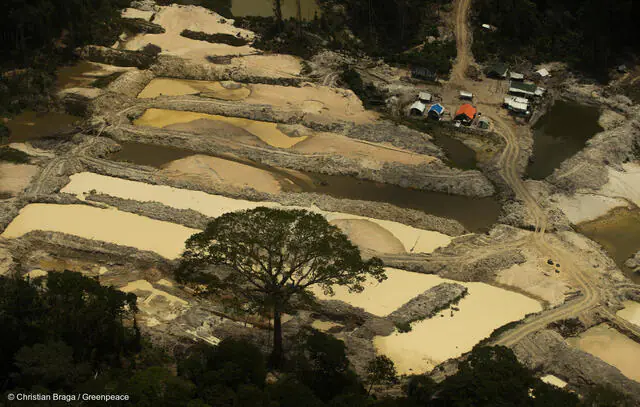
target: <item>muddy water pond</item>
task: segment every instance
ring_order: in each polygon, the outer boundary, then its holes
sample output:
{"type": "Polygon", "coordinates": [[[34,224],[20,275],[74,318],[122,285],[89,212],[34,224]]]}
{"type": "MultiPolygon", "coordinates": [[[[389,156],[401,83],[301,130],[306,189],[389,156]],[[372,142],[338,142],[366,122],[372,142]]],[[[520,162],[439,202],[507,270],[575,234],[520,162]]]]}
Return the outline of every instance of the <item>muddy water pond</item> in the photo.
{"type": "Polygon", "coordinates": [[[53,135],[60,132],[70,131],[75,127],[74,123],[82,119],[80,117],[71,115],[64,113],[49,112],[45,113],[39,113],[32,111],[25,111],[20,114],[6,123],[6,125],[10,130],[10,135],[8,139],[4,139],[1,141],[11,143],[28,141],[53,135]]]}
{"type": "Polygon", "coordinates": [[[611,257],[625,274],[636,283],[640,284],[640,273],[635,273],[628,267],[624,263],[640,249],[640,208],[635,207],[631,209],[627,208],[615,208],[606,215],[593,221],[583,223],[578,225],[578,231],[586,236],[602,245],[611,257]]]}
{"type": "Polygon", "coordinates": [[[533,179],[543,179],[552,174],[555,169],[559,167],[562,162],[582,150],[588,140],[603,129],[598,123],[600,113],[598,108],[565,101],[557,101],[545,115],[534,125],[533,130],[534,143],[532,161],[527,168],[527,175],[533,179]]]}
{"type": "MultiPolygon", "coordinates": [[[[235,17],[258,16],[264,17],[273,16],[273,0],[231,0],[231,11],[235,17]]],[[[312,20],[316,14],[319,16],[321,12],[319,7],[315,0],[300,0],[302,19],[312,20]]],[[[285,19],[293,17],[295,18],[297,14],[296,4],[296,0],[282,0],[282,12],[285,19]]]]}
{"type": "MultiPolygon", "coordinates": [[[[400,207],[414,209],[438,216],[459,220],[471,232],[485,232],[497,221],[501,206],[495,198],[473,198],[442,193],[422,191],[382,183],[360,180],[353,177],[291,171],[228,157],[222,157],[271,172],[276,178],[282,181],[285,190],[300,192],[312,192],[324,194],[338,198],[390,203],[400,207]]],[[[122,143],[122,149],[108,158],[115,160],[132,162],[136,164],[153,166],[159,168],[173,161],[194,155],[193,151],[171,147],[134,143],[122,143]]]]}

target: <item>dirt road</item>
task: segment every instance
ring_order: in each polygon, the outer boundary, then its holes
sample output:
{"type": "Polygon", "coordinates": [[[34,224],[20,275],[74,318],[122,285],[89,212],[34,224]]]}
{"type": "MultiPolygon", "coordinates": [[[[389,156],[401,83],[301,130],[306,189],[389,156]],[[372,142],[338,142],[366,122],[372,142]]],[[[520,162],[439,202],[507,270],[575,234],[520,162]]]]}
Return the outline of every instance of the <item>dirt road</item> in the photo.
{"type": "MultiPolygon", "coordinates": [[[[551,244],[546,233],[548,221],[545,211],[527,188],[518,169],[520,153],[516,123],[503,119],[495,105],[478,102],[477,107],[494,122],[495,130],[505,141],[505,147],[500,158],[500,175],[515,193],[517,198],[522,201],[533,218],[536,231],[526,241],[546,256],[563,265],[563,269],[567,271],[582,295],[574,300],[525,320],[524,323],[506,332],[497,339],[494,344],[512,346],[529,334],[544,328],[549,324],[559,320],[577,316],[594,308],[601,307],[601,314],[615,322],[620,323],[619,318],[600,303],[600,294],[592,270],[586,271],[579,266],[579,262],[574,253],[558,245],[551,244]]],[[[455,8],[456,12],[456,31],[457,57],[448,86],[466,88],[474,87],[472,81],[466,78],[466,71],[473,58],[471,51],[471,39],[469,33],[468,20],[471,0],[457,0],[455,8]]],[[[625,327],[637,335],[640,330],[626,323],[625,327]]],[[[521,246],[524,242],[513,242],[514,247],[521,246]]]]}

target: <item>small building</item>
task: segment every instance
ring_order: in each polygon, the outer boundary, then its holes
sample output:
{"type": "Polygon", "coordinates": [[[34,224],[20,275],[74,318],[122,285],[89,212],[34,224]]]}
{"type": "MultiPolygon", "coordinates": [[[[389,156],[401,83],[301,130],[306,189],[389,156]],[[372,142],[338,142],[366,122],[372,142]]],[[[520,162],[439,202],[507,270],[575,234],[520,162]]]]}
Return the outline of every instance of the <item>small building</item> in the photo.
{"type": "Polygon", "coordinates": [[[483,28],[487,30],[491,30],[491,25],[487,24],[483,24],[481,25],[482,27],[483,28]]]}
{"type": "Polygon", "coordinates": [[[495,64],[489,67],[486,71],[486,75],[489,77],[500,79],[504,79],[507,77],[508,71],[508,67],[504,64],[499,63],[501,64],[495,64]]]}
{"type": "Polygon", "coordinates": [[[481,119],[480,117],[478,124],[479,128],[484,129],[489,129],[490,125],[490,121],[488,118],[484,117],[482,117],[481,119]]]}
{"type": "Polygon", "coordinates": [[[465,100],[472,100],[473,98],[473,93],[466,91],[460,91],[459,94],[459,98],[465,100]]]}
{"type": "Polygon", "coordinates": [[[436,73],[426,68],[422,67],[412,67],[411,72],[412,78],[418,79],[422,80],[435,82],[438,78],[436,73]]]}
{"type": "Polygon", "coordinates": [[[524,74],[519,73],[515,72],[510,72],[509,75],[511,80],[522,81],[524,80],[524,74]]]}
{"type": "Polygon", "coordinates": [[[430,103],[432,100],[432,95],[428,92],[420,92],[418,96],[418,99],[423,103],[430,103]]]}
{"type": "Polygon", "coordinates": [[[458,110],[455,115],[454,119],[466,125],[470,125],[477,116],[477,109],[470,104],[463,104],[458,110]]]}
{"type": "Polygon", "coordinates": [[[543,78],[549,77],[550,75],[549,71],[547,69],[543,68],[535,72],[543,78]]]}
{"type": "Polygon", "coordinates": [[[425,104],[418,100],[413,103],[410,108],[409,114],[413,116],[423,116],[426,109],[426,104],[425,104]]]}
{"type": "Polygon", "coordinates": [[[509,92],[510,94],[526,96],[534,96],[537,89],[536,85],[532,83],[527,83],[515,81],[510,81],[509,92]]]}
{"type": "Polygon", "coordinates": [[[427,114],[429,115],[427,116],[436,120],[440,120],[444,114],[445,112],[445,107],[440,104],[433,104],[429,109],[427,114]]]}
{"type": "Polygon", "coordinates": [[[529,103],[528,99],[524,98],[511,96],[507,96],[504,100],[504,103],[508,110],[518,113],[525,114],[529,114],[529,103]]]}

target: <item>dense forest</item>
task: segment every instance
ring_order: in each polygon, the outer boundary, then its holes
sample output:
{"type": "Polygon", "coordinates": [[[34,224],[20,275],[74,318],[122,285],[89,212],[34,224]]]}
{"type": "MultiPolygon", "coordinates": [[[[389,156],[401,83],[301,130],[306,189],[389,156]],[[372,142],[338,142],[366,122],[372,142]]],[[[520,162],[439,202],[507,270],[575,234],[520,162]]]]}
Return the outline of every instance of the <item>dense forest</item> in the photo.
{"type": "Polygon", "coordinates": [[[476,59],[482,61],[492,58],[499,58],[509,61],[525,58],[535,63],[546,61],[558,61],[567,62],[575,68],[588,72],[606,80],[607,70],[632,58],[640,49],[637,39],[640,32],[638,21],[640,17],[640,3],[632,0],[477,0],[473,4],[473,10],[475,15],[473,52],[476,59]],[[498,28],[495,32],[484,30],[479,26],[486,23],[498,28]]]}
{"type": "MultiPolygon", "coordinates": [[[[171,355],[155,346],[140,333],[136,323],[136,297],[99,284],[98,280],[66,271],[30,280],[14,277],[0,277],[0,325],[4,334],[0,351],[0,393],[4,401],[9,394],[23,393],[94,394],[128,395],[129,401],[109,403],[113,405],[155,406],[288,407],[311,406],[348,407],[534,406],[625,406],[627,402],[611,389],[597,389],[588,400],[580,401],[574,394],[559,390],[535,378],[533,373],[519,364],[511,351],[503,347],[477,347],[459,367],[459,372],[439,384],[420,374],[403,381],[402,391],[393,398],[375,396],[371,389],[389,384],[400,386],[391,363],[386,357],[378,357],[369,365],[368,376],[359,379],[351,369],[343,342],[316,330],[302,330],[295,339],[295,346],[287,352],[285,365],[276,372],[270,372],[262,350],[241,338],[224,340],[217,346],[198,344],[173,348],[180,350],[171,355]]],[[[104,402],[84,402],[83,405],[104,405],[104,402]]]]}
{"type": "Polygon", "coordinates": [[[113,45],[121,31],[119,11],[128,5],[128,0],[28,0],[8,0],[3,2],[4,12],[0,16],[0,29],[3,37],[0,43],[0,114],[16,113],[25,108],[46,109],[48,102],[48,92],[56,82],[54,72],[57,66],[72,59],[75,47],[86,44],[113,45]]]}

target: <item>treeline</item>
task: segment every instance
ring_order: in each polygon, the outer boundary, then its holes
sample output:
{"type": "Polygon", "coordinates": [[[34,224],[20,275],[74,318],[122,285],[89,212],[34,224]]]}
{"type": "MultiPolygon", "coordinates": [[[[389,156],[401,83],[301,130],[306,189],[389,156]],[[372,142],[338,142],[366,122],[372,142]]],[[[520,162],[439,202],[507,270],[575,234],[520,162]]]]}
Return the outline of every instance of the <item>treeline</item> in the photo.
{"type": "Polygon", "coordinates": [[[0,114],[14,114],[25,108],[45,110],[50,102],[49,92],[55,84],[55,70],[57,66],[73,58],[73,49],[86,44],[113,45],[121,31],[119,10],[128,6],[129,0],[6,0],[3,4],[3,11],[0,15],[0,56],[0,114]]]}
{"type": "MultiPolygon", "coordinates": [[[[0,324],[3,336],[0,352],[0,393],[4,401],[8,394],[24,393],[93,394],[127,394],[130,399],[124,402],[112,402],[110,405],[216,407],[364,407],[525,406],[622,406],[631,404],[618,394],[608,389],[597,389],[589,400],[581,401],[573,394],[555,388],[535,378],[531,372],[519,364],[511,351],[505,347],[477,348],[459,367],[459,372],[438,384],[425,376],[412,376],[395,398],[375,397],[369,392],[374,385],[395,382],[394,368],[388,359],[379,356],[369,366],[367,377],[361,379],[351,370],[343,341],[314,330],[303,330],[295,340],[295,346],[288,353],[284,367],[277,372],[269,372],[264,354],[255,346],[244,340],[225,339],[217,346],[195,345],[175,355],[169,355],[152,345],[141,336],[136,323],[136,296],[101,286],[97,280],[66,271],[30,280],[13,277],[0,277],[0,324]]],[[[84,406],[103,403],[84,402],[84,406]]]]}
{"type": "Polygon", "coordinates": [[[494,57],[506,60],[512,60],[523,57],[535,63],[546,61],[561,61],[604,79],[608,69],[634,56],[640,49],[637,39],[640,32],[638,21],[640,17],[640,3],[632,0],[477,0],[472,3],[475,15],[473,51],[475,58],[481,61],[494,57]],[[495,32],[480,29],[480,24],[490,24],[498,28],[495,32]]]}

